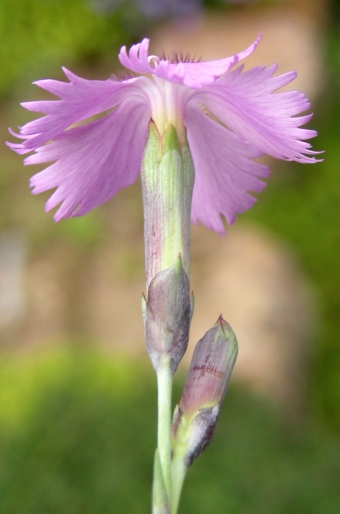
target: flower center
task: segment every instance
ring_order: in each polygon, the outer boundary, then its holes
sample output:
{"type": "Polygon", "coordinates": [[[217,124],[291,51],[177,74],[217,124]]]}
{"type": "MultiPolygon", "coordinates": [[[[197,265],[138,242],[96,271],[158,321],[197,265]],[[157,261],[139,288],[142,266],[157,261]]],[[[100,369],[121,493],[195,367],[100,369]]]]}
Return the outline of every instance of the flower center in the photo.
{"type": "Polygon", "coordinates": [[[154,69],[159,65],[160,61],[168,62],[170,65],[184,63],[195,63],[203,61],[201,58],[196,59],[195,56],[191,57],[190,53],[184,54],[181,52],[179,53],[175,52],[169,57],[166,56],[164,52],[161,56],[152,55],[148,56],[148,62],[153,69],[154,69]]]}
{"type": "Polygon", "coordinates": [[[159,63],[160,59],[156,56],[153,55],[149,56],[148,57],[148,62],[153,69],[155,69],[159,63]]]}
{"type": "Polygon", "coordinates": [[[161,135],[163,135],[171,123],[175,128],[181,145],[185,142],[185,134],[183,122],[183,112],[186,101],[187,89],[183,85],[171,82],[155,75],[152,75],[147,78],[149,78],[146,90],[151,109],[151,116],[156,125],[158,130],[161,135]]]}
{"type": "Polygon", "coordinates": [[[200,58],[196,59],[195,56],[191,57],[189,52],[185,54],[182,53],[184,52],[174,52],[168,57],[166,56],[164,52],[163,53],[158,59],[158,60],[165,61],[169,62],[170,64],[189,63],[194,63],[201,62],[203,58],[200,58]]]}

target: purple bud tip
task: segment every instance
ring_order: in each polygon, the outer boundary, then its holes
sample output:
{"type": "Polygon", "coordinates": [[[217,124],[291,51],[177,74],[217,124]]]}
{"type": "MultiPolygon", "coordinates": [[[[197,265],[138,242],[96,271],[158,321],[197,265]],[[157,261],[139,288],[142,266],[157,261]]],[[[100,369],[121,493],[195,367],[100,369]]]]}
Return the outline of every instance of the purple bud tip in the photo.
{"type": "Polygon", "coordinates": [[[180,404],[180,408],[189,418],[203,408],[208,408],[220,403],[223,401],[237,355],[237,340],[229,324],[220,316],[215,324],[196,345],[192,359],[183,395],[180,404]]]}
{"type": "Polygon", "coordinates": [[[224,398],[238,351],[237,340],[230,326],[220,315],[215,324],[196,345],[190,367],[182,398],[175,412],[172,426],[174,454],[180,452],[183,457],[185,466],[189,467],[194,460],[201,454],[212,438],[219,414],[221,405],[224,398]]]}

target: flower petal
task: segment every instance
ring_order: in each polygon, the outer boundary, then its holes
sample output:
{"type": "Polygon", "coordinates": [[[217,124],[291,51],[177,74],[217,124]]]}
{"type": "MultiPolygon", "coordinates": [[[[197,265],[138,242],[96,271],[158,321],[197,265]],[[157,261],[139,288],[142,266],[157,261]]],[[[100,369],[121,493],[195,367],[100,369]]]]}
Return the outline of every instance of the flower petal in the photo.
{"type": "Polygon", "coordinates": [[[278,69],[276,65],[267,69],[263,67],[256,67],[242,73],[242,66],[218,79],[212,86],[199,93],[196,97],[210,112],[242,139],[248,141],[261,151],[277,158],[305,162],[316,162],[316,158],[311,156],[318,154],[310,149],[311,145],[304,140],[316,137],[316,132],[308,129],[298,128],[310,119],[311,115],[298,117],[297,115],[309,109],[310,105],[305,96],[297,91],[273,93],[277,89],[291,82],[296,76],[296,72],[290,72],[273,78],[273,73],[278,69]]]}
{"type": "Polygon", "coordinates": [[[119,60],[123,66],[132,71],[138,73],[153,73],[153,69],[149,62],[148,54],[149,40],[150,39],[144,38],[141,43],[136,44],[131,47],[128,53],[127,52],[126,45],[122,47],[118,56],[119,60]]]}
{"type": "Polygon", "coordinates": [[[37,149],[37,153],[26,158],[25,164],[32,164],[49,162],[53,160],[58,161],[31,178],[30,184],[35,194],[54,188],[57,188],[46,204],[46,212],[60,204],[62,204],[54,216],[54,220],[82,215],[114,196],[119,190],[133,183],[136,179],[139,172],[143,153],[146,142],[150,113],[147,104],[135,98],[130,98],[123,102],[111,113],[105,117],[82,126],[73,128],[62,133],[51,143],[37,149]]]}
{"type": "Polygon", "coordinates": [[[168,60],[160,59],[155,56],[148,56],[148,52],[149,40],[145,38],[141,43],[132,46],[128,54],[125,46],[120,50],[119,59],[122,65],[131,70],[138,73],[150,73],[167,80],[171,82],[179,83],[194,89],[200,89],[207,84],[211,84],[220,76],[227,72],[241,60],[249,56],[255,50],[261,37],[260,33],[254,43],[244,51],[227,58],[213,61],[189,62],[183,62],[173,63],[168,60]]]}
{"type": "Polygon", "coordinates": [[[186,107],[184,119],[187,129],[187,135],[195,169],[195,180],[192,205],[192,222],[196,223],[201,222],[208,228],[224,235],[225,231],[221,218],[222,214],[229,224],[233,224],[237,213],[242,213],[253,205],[256,200],[246,192],[249,191],[262,191],[266,184],[258,178],[268,177],[270,172],[268,167],[252,161],[253,157],[258,157],[262,154],[250,144],[240,139],[229,130],[212,119],[191,101],[186,107]]]}
{"type": "Polygon", "coordinates": [[[178,82],[194,89],[201,89],[203,85],[212,84],[220,76],[227,72],[241,60],[249,56],[256,48],[260,41],[261,35],[259,34],[257,39],[244,51],[227,58],[213,61],[187,62],[181,62],[177,64],[173,64],[166,61],[160,61],[159,65],[154,69],[155,74],[173,82],[178,82]]]}
{"type": "Polygon", "coordinates": [[[71,125],[98,114],[117,105],[130,92],[140,91],[135,86],[136,81],[145,80],[141,78],[130,79],[120,82],[111,78],[104,81],[83,79],[75,75],[65,68],[62,69],[70,82],[65,82],[54,80],[39,80],[35,84],[53,94],[59,96],[62,100],[25,102],[21,105],[29,110],[43,113],[48,115],[25,124],[20,130],[20,137],[26,141],[18,145],[9,142],[9,146],[18,153],[27,153],[41,146],[61,133],[71,125]]]}

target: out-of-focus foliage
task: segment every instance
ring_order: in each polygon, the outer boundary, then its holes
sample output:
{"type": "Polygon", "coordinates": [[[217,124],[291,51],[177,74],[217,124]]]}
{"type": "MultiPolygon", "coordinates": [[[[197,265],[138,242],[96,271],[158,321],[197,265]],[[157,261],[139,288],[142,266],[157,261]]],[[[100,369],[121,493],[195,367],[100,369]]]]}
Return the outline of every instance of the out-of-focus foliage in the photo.
{"type": "MultiPolygon", "coordinates": [[[[150,511],[149,488],[152,470],[152,454],[155,442],[156,390],[151,365],[144,367],[113,356],[78,348],[72,351],[49,352],[37,358],[11,358],[0,364],[0,402],[3,407],[0,416],[0,511],[9,514],[87,514],[127,512],[133,514],[150,511]]],[[[293,514],[338,514],[340,503],[340,444],[301,419],[295,425],[273,407],[232,387],[223,408],[215,436],[210,446],[189,471],[179,512],[212,513],[293,514]]],[[[177,401],[180,395],[178,383],[175,394],[177,401]]]]}
{"type": "MultiPolygon", "coordinates": [[[[153,22],[170,17],[190,16],[204,6],[214,7],[236,3],[235,1],[213,0],[145,0],[138,1],[125,0],[0,0],[0,60],[1,64],[0,85],[0,96],[6,93],[22,77],[35,79],[40,67],[46,68],[46,63],[64,64],[75,59],[91,61],[107,55],[115,56],[119,47],[124,44],[128,45],[133,37],[140,37],[141,33],[153,22]]],[[[241,4],[253,1],[263,4],[263,0],[242,0],[241,4]]]]}
{"type": "Polygon", "coordinates": [[[48,62],[55,63],[59,66],[67,60],[78,59],[94,59],[109,51],[114,55],[126,36],[122,26],[122,17],[120,11],[116,10],[104,15],[91,9],[89,2],[82,0],[0,0],[0,60],[1,64],[0,87],[0,95],[8,91],[9,87],[22,77],[34,77],[40,66],[45,66],[48,62]]]}
{"type": "Polygon", "coordinates": [[[322,98],[313,108],[316,113],[311,124],[319,133],[316,143],[317,149],[325,150],[324,161],[309,168],[293,163],[289,164],[291,173],[286,170],[271,177],[270,186],[261,196],[261,200],[251,212],[245,216],[257,221],[271,229],[290,243],[299,257],[303,267],[315,286],[319,310],[321,314],[321,325],[315,337],[315,351],[311,366],[309,381],[310,398],[316,410],[326,424],[330,424],[340,433],[340,240],[340,156],[339,151],[340,129],[340,50],[339,27],[335,26],[335,30],[328,33],[328,46],[326,50],[328,82],[322,98]]]}
{"type": "Polygon", "coordinates": [[[155,21],[168,17],[177,16],[186,16],[194,13],[203,6],[202,0],[91,0],[91,4],[98,10],[102,12],[106,12],[117,9],[118,6],[122,6],[127,10],[131,10],[135,9],[139,13],[145,16],[150,20],[155,21]]]}
{"type": "Polygon", "coordinates": [[[38,360],[9,360],[0,367],[0,394],[2,409],[0,419],[0,477],[0,511],[13,514],[54,512],[59,514],[107,512],[139,512],[138,505],[148,503],[152,469],[149,461],[153,451],[155,434],[152,424],[155,414],[155,406],[146,395],[149,387],[146,372],[119,358],[110,360],[107,356],[84,350],[80,352],[60,351],[56,354],[42,354],[38,360]]]}

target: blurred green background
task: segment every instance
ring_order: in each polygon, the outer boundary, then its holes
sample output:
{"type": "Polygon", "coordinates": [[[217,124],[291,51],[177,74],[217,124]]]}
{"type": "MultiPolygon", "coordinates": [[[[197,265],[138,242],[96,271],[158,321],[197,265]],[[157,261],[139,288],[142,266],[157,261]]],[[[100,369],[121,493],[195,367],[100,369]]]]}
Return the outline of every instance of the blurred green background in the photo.
{"type": "MultiPolygon", "coordinates": [[[[293,163],[278,163],[257,205],[242,217],[242,222],[258,226],[290,246],[316,294],[319,325],[311,339],[304,372],[303,408],[292,409],[235,382],[228,393],[213,443],[188,473],[180,512],[254,514],[337,514],[340,510],[340,218],[339,214],[340,188],[340,1],[320,1],[322,16],[306,1],[200,2],[81,0],[0,0],[0,128],[3,142],[8,138],[7,127],[21,125],[33,117],[19,106],[19,102],[45,96],[29,84],[38,78],[51,77],[62,79],[61,64],[88,78],[106,78],[118,68],[117,50],[145,36],[180,30],[186,19],[209,15],[252,19],[253,14],[264,16],[273,9],[296,9],[301,16],[313,18],[318,30],[323,69],[322,86],[314,96],[312,126],[320,132],[314,148],[325,150],[325,161],[310,168],[293,163]]],[[[22,169],[22,160],[3,145],[0,154],[0,277],[1,292],[0,427],[0,512],[5,514],[149,512],[150,508],[150,489],[155,438],[156,398],[154,374],[147,360],[106,345],[93,334],[83,308],[96,277],[93,273],[99,255],[106,255],[101,264],[118,277],[115,289],[98,297],[99,306],[121,301],[123,309],[130,308],[123,291],[130,287],[138,299],[143,287],[142,209],[138,184],[83,218],[71,220],[55,225],[42,209],[48,195],[32,198],[27,187],[28,178],[38,167],[22,169]],[[30,290],[28,301],[20,302],[21,287],[30,290]],[[55,280],[46,292],[41,286],[52,274],[55,280]],[[62,327],[50,313],[59,312],[62,327]],[[18,299],[11,300],[10,292],[17,290],[18,299]],[[18,285],[17,269],[24,284],[18,285]]],[[[181,370],[176,381],[174,401],[178,401],[185,375],[181,370]]],[[[132,318],[140,347],[142,342],[141,321],[132,318]]],[[[228,236],[221,244],[228,245],[228,236]]]]}

